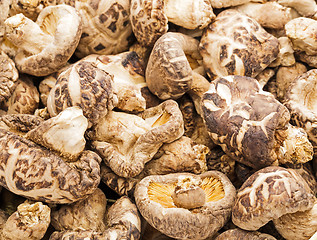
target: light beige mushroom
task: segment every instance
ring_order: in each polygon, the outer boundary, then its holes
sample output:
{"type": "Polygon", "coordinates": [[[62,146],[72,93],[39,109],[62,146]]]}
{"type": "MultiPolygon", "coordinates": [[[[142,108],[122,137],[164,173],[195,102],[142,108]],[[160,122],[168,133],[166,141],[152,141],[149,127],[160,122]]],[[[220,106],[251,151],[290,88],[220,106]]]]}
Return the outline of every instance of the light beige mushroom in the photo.
{"type": "Polygon", "coordinates": [[[215,16],[212,9],[210,1],[206,0],[192,1],[194,0],[179,1],[149,0],[132,0],[130,9],[132,29],[139,43],[145,46],[153,46],[157,39],[168,31],[168,23],[169,21],[175,24],[189,29],[204,28],[210,23],[215,16]]]}
{"type": "Polygon", "coordinates": [[[9,15],[10,7],[11,0],[5,0],[0,2],[0,46],[4,35],[5,29],[4,21],[6,20],[9,15]]]}
{"type": "Polygon", "coordinates": [[[237,228],[235,229],[231,229],[226,231],[222,233],[217,237],[213,240],[237,240],[241,239],[246,240],[276,240],[276,238],[268,234],[261,233],[257,231],[247,231],[237,228]]]}
{"type": "Polygon", "coordinates": [[[60,74],[54,86],[50,92],[47,101],[47,106],[50,116],[55,116],[67,107],[78,106],[83,109],[84,115],[89,120],[89,127],[96,123],[107,114],[109,110],[113,109],[117,102],[117,98],[113,88],[113,76],[98,68],[91,63],[84,61],[79,61],[60,74]]]}
{"type": "Polygon", "coordinates": [[[265,86],[275,74],[275,71],[274,70],[270,68],[266,68],[255,77],[259,83],[262,88],[262,90],[265,86]]]}
{"type": "Polygon", "coordinates": [[[211,171],[198,175],[187,173],[179,173],[164,175],[155,175],[149,176],[141,180],[137,185],[134,193],[136,204],[141,214],[149,224],[167,236],[178,239],[205,239],[213,235],[228,221],[235,195],[235,188],[227,177],[222,173],[215,171],[211,171]]]}
{"type": "Polygon", "coordinates": [[[316,14],[317,10],[317,5],[315,1],[313,0],[278,0],[277,2],[282,5],[287,7],[291,7],[295,9],[299,14],[305,17],[307,17],[315,19],[317,18],[316,14]]]}
{"type": "Polygon", "coordinates": [[[250,2],[264,2],[267,0],[212,0],[210,1],[212,6],[212,7],[217,8],[226,8],[235,6],[249,3],[250,2]]]}
{"type": "Polygon", "coordinates": [[[46,232],[49,226],[50,222],[50,211],[51,211],[49,207],[40,202],[34,202],[34,203],[26,201],[18,206],[17,210],[9,217],[6,220],[1,227],[0,236],[1,239],[12,240],[38,240],[42,239],[46,232]]]}
{"type": "Polygon", "coordinates": [[[14,58],[17,67],[21,72],[37,76],[46,76],[56,71],[63,66],[70,59],[78,44],[81,34],[81,20],[76,11],[73,7],[65,5],[60,5],[56,6],[50,6],[43,9],[35,22],[29,19],[22,14],[18,14],[9,18],[5,21],[6,29],[6,39],[17,48],[14,58]]]}
{"type": "Polygon", "coordinates": [[[111,111],[105,118],[101,119],[95,127],[87,134],[92,141],[92,145],[101,156],[105,162],[117,175],[125,177],[133,177],[139,174],[143,169],[145,163],[151,160],[163,143],[169,143],[181,137],[184,132],[183,121],[181,113],[176,102],[172,100],[168,100],[155,107],[147,109],[138,115],[128,114],[129,113],[111,111]]]}
{"type": "Polygon", "coordinates": [[[257,230],[271,220],[279,218],[285,214],[308,210],[312,208],[315,201],[315,197],[306,182],[297,172],[292,169],[288,169],[276,166],[270,166],[262,169],[254,173],[246,180],[238,191],[234,206],[232,210],[232,220],[235,225],[243,229],[252,231],[257,230]]]}
{"type": "Polygon", "coordinates": [[[296,62],[294,54],[294,50],[293,50],[291,41],[290,40],[288,37],[281,37],[277,39],[279,40],[280,48],[279,53],[277,57],[269,66],[270,67],[285,66],[291,66],[295,64],[296,62]]]}
{"type": "Polygon", "coordinates": [[[203,58],[203,63],[207,73],[211,79],[215,79],[217,76],[221,77],[229,75],[238,75],[254,77],[262,71],[272,62],[277,58],[279,50],[279,42],[275,37],[267,32],[253,19],[233,9],[228,9],[218,14],[214,22],[207,27],[200,41],[200,52],[203,58]]]}

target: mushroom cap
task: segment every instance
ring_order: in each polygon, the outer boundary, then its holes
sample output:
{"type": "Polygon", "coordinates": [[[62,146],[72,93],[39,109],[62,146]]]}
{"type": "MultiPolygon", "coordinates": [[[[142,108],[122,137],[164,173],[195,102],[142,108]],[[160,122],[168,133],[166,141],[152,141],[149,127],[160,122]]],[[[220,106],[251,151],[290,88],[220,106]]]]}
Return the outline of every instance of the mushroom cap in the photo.
{"type": "Polygon", "coordinates": [[[222,147],[223,151],[231,157],[244,164],[257,169],[275,164],[277,164],[277,152],[280,145],[286,139],[285,135],[283,140],[283,134],[287,129],[286,125],[289,121],[290,115],[286,107],[277,101],[271,93],[263,91],[256,79],[243,76],[228,76],[214,80],[210,85],[210,89],[203,95],[202,100],[203,117],[209,133],[214,142],[222,147]],[[276,133],[281,133],[280,139],[277,139],[276,133]]]}
{"type": "Polygon", "coordinates": [[[270,221],[278,218],[286,214],[295,212],[308,210],[312,208],[315,201],[315,198],[310,188],[303,178],[297,172],[292,169],[288,169],[276,166],[271,166],[262,169],[254,173],[246,180],[238,191],[236,200],[232,210],[232,220],[235,225],[246,230],[256,230],[263,226],[270,221]]]}
{"type": "Polygon", "coordinates": [[[213,8],[224,8],[240,5],[253,1],[251,0],[212,0],[210,1],[213,8]]]}
{"type": "Polygon", "coordinates": [[[17,67],[21,72],[37,76],[46,76],[56,71],[67,63],[74,52],[78,44],[82,32],[81,29],[81,19],[74,8],[70,6],[62,4],[63,5],[49,6],[43,9],[36,20],[36,24],[41,27],[45,34],[52,36],[52,41],[48,43],[39,53],[30,55],[23,50],[19,50],[14,59],[17,67]]]}
{"type": "Polygon", "coordinates": [[[222,233],[217,237],[213,240],[277,240],[273,236],[255,231],[247,231],[237,228],[235,229],[231,229],[226,231],[222,233]]]}
{"type": "Polygon", "coordinates": [[[193,38],[180,33],[169,32],[160,37],[159,39],[155,44],[150,55],[146,70],[146,82],[151,92],[159,97],[159,98],[164,100],[169,98],[176,99],[182,96],[183,94],[191,89],[192,81],[192,69],[186,55],[192,55],[192,58],[197,59],[201,58],[198,49],[199,41],[193,38]]]}
{"type": "MultiPolygon", "coordinates": [[[[137,206],[141,214],[146,220],[150,224],[156,229],[170,237],[178,239],[204,239],[211,236],[217,232],[227,221],[231,212],[232,205],[235,197],[235,188],[227,177],[222,173],[215,171],[209,171],[200,175],[196,175],[188,173],[179,173],[164,175],[154,175],[143,178],[136,186],[134,195],[137,206]],[[192,178],[203,182],[201,185],[196,185],[203,189],[206,195],[205,204],[201,207],[190,209],[176,207],[171,196],[176,188],[178,181],[183,179],[185,181],[192,178]]],[[[195,195],[187,199],[195,198],[195,195]]],[[[200,194],[196,197],[200,198],[200,194]]]]}
{"type": "Polygon", "coordinates": [[[279,51],[279,42],[275,37],[267,32],[253,19],[233,9],[228,9],[218,14],[214,22],[207,27],[200,41],[200,52],[203,58],[203,63],[207,73],[211,79],[213,79],[218,76],[220,77],[230,75],[238,75],[254,77],[267,67],[270,63],[274,61],[278,55],[279,51]]]}

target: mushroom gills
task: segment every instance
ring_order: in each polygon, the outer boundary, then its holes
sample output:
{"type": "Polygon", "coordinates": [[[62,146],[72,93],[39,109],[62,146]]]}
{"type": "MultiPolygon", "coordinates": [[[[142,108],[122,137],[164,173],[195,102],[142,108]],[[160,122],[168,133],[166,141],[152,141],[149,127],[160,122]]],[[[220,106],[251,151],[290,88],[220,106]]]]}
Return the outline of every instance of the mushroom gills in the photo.
{"type": "Polygon", "coordinates": [[[152,128],[154,128],[162,125],[166,123],[170,120],[171,114],[166,112],[164,112],[158,117],[156,116],[149,118],[146,119],[146,122],[154,122],[151,125],[152,128]]]}

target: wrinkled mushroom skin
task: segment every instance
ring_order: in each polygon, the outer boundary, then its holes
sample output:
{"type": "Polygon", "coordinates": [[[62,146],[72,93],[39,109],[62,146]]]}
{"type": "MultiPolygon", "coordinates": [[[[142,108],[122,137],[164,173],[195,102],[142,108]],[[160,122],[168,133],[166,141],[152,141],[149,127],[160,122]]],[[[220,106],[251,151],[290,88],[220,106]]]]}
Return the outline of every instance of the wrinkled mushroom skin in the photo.
{"type": "Polygon", "coordinates": [[[314,195],[305,181],[295,170],[275,166],[271,166],[260,170],[251,175],[243,184],[239,190],[232,211],[232,220],[235,225],[246,230],[257,230],[271,220],[276,219],[288,213],[292,213],[300,211],[305,211],[311,209],[313,206],[315,199],[314,195]]]}
{"type": "Polygon", "coordinates": [[[316,19],[317,5],[315,1],[313,0],[278,0],[277,2],[282,5],[288,7],[290,7],[294,9],[301,15],[305,17],[316,19]]]}
{"type": "Polygon", "coordinates": [[[34,115],[24,114],[7,114],[0,117],[0,124],[1,128],[2,128],[9,131],[17,131],[21,135],[25,134],[33,129],[37,127],[43,122],[43,118],[34,115]]]}
{"type": "Polygon", "coordinates": [[[81,20],[76,11],[73,7],[62,4],[63,5],[50,6],[43,9],[39,15],[35,23],[21,14],[11,17],[6,20],[6,38],[15,45],[18,49],[16,54],[14,60],[19,71],[25,73],[37,76],[46,76],[56,71],[63,66],[69,59],[71,57],[77,46],[82,32],[81,29],[81,20]]]}
{"type": "Polygon", "coordinates": [[[254,77],[266,68],[269,64],[275,60],[278,55],[279,49],[279,42],[274,36],[266,32],[256,21],[237,11],[232,9],[229,9],[221,12],[216,18],[214,22],[207,27],[200,41],[200,52],[203,58],[203,63],[207,73],[211,79],[215,79],[217,76],[221,77],[229,75],[238,75],[254,77]]]}
{"type": "MultiPolygon", "coordinates": [[[[213,235],[228,221],[235,195],[235,189],[228,178],[222,173],[215,171],[210,171],[200,175],[196,175],[188,173],[180,173],[164,175],[155,175],[149,176],[143,179],[137,184],[134,194],[136,203],[141,214],[146,220],[150,224],[156,229],[170,237],[178,239],[204,239],[213,235]],[[187,178],[196,178],[204,182],[208,179],[212,179],[221,185],[211,187],[216,193],[206,193],[206,201],[203,206],[193,209],[177,208],[173,202],[171,196],[174,191],[178,181],[187,178]],[[216,200],[209,200],[208,196],[214,196],[216,200]]],[[[205,186],[211,186],[209,182],[205,186]]],[[[194,195],[186,200],[190,200],[194,195]]]]}
{"type": "Polygon", "coordinates": [[[47,107],[51,116],[55,116],[67,107],[78,106],[83,109],[84,115],[88,119],[90,126],[98,122],[100,118],[104,117],[117,103],[117,99],[113,89],[113,76],[99,69],[91,63],[83,61],[75,64],[60,74],[55,85],[50,92],[47,101],[47,107]]]}
{"type": "Polygon", "coordinates": [[[227,230],[214,239],[215,240],[277,240],[273,236],[255,231],[253,232],[247,231],[237,228],[235,229],[227,230]]]}
{"type": "MultiPolygon", "coordinates": [[[[277,156],[275,151],[278,144],[275,134],[279,131],[283,133],[286,129],[285,125],[289,122],[290,115],[286,107],[277,101],[272,94],[261,90],[259,83],[255,79],[243,76],[226,76],[228,77],[219,78],[212,82],[209,90],[203,95],[202,102],[203,117],[209,133],[214,142],[220,145],[224,151],[231,157],[242,163],[254,168],[259,168],[271,165],[277,165],[277,156]]],[[[281,134],[281,141],[285,140],[281,134]]]]}

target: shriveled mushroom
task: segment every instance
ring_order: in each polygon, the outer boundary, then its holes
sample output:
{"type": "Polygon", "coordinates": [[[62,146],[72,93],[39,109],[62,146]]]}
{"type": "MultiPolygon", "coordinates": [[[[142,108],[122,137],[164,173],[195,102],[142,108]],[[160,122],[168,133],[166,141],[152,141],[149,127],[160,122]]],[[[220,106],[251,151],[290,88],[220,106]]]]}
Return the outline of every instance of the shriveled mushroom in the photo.
{"type": "Polygon", "coordinates": [[[132,29],[139,43],[145,46],[153,46],[158,38],[168,31],[168,22],[171,22],[175,24],[189,29],[204,28],[210,23],[215,16],[209,0],[202,0],[170,1],[158,0],[160,1],[152,0],[132,0],[130,9],[132,29]]]}
{"type": "Polygon", "coordinates": [[[291,41],[290,40],[288,37],[281,37],[279,38],[278,39],[280,44],[280,48],[279,53],[276,59],[269,65],[270,67],[285,66],[291,66],[295,64],[296,62],[294,54],[294,52],[291,41]]]}
{"type": "Polygon", "coordinates": [[[308,65],[313,68],[317,68],[317,55],[309,55],[305,52],[301,51],[297,52],[299,51],[295,52],[295,56],[297,60],[307,64],[308,65]]]}
{"type": "Polygon", "coordinates": [[[8,218],[1,228],[0,235],[0,239],[13,240],[38,240],[42,239],[45,234],[50,223],[50,208],[39,201],[34,203],[26,201],[18,206],[17,210],[8,218]]]}
{"type": "Polygon", "coordinates": [[[0,1],[0,44],[2,40],[4,35],[5,29],[4,22],[7,18],[9,14],[10,8],[10,6],[11,0],[0,1]]]}
{"type": "Polygon", "coordinates": [[[276,238],[268,234],[261,233],[257,231],[247,231],[237,228],[235,229],[231,229],[226,231],[222,233],[217,237],[214,240],[257,240],[276,240],[276,238]]]}
{"type": "Polygon", "coordinates": [[[265,69],[256,76],[255,79],[257,79],[259,83],[262,88],[262,90],[265,86],[275,74],[275,71],[274,70],[270,68],[267,68],[265,69]]]}
{"type": "Polygon", "coordinates": [[[176,102],[172,100],[168,100],[155,107],[147,109],[138,115],[128,114],[129,113],[110,111],[106,117],[100,120],[96,126],[91,129],[87,134],[92,141],[92,145],[101,156],[105,162],[117,175],[125,177],[133,177],[139,174],[143,169],[145,163],[151,160],[163,143],[169,143],[179,138],[183,135],[184,131],[182,115],[176,102]]]}
{"type": "Polygon", "coordinates": [[[83,239],[88,240],[108,239],[119,240],[121,239],[136,240],[140,239],[141,229],[141,222],[139,214],[136,206],[131,201],[128,197],[124,196],[119,199],[111,206],[107,212],[106,220],[106,224],[108,228],[105,231],[101,232],[90,230],[67,231],[55,232],[51,235],[50,240],[79,240],[83,239]]]}
{"type": "Polygon", "coordinates": [[[235,225],[246,230],[257,230],[271,220],[276,219],[286,214],[309,210],[313,207],[315,201],[315,197],[305,181],[297,172],[292,169],[288,169],[276,166],[270,166],[262,169],[256,172],[246,180],[238,191],[234,206],[232,210],[232,220],[235,225]]]}
{"type": "Polygon", "coordinates": [[[50,6],[43,9],[35,22],[29,19],[22,14],[18,14],[9,18],[5,21],[6,27],[6,39],[17,48],[14,58],[17,67],[21,72],[37,76],[43,76],[48,75],[56,71],[63,66],[69,59],[71,57],[77,46],[81,35],[81,20],[76,11],[73,7],[65,5],[59,5],[55,6],[50,6]]]}
{"type": "Polygon", "coordinates": [[[290,117],[289,111],[268,92],[263,91],[256,79],[243,76],[228,76],[214,80],[210,85],[210,89],[203,96],[202,101],[203,117],[210,135],[214,142],[222,147],[223,151],[231,157],[244,164],[257,169],[267,166],[288,162],[299,163],[309,162],[312,159],[313,151],[311,143],[308,141],[306,133],[301,129],[292,126],[288,124],[290,117]]]}
{"type": "Polygon", "coordinates": [[[222,173],[215,171],[210,171],[200,175],[196,175],[188,173],[180,173],[164,175],[157,175],[149,176],[143,179],[137,184],[134,195],[139,210],[141,214],[146,220],[150,224],[155,228],[166,235],[178,239],[204,239],[213,235],[228,221],[235,195],[235,188],[227,177],[222,173]]]}
{"type": "Polygon", "coordinates": [[[267,32],[253,19],[233,9],[228,9],[218,14],[214,22],[207,27],[200,41],[200,52],[203,58],[203,62],[207,73],[211,79],[229,75],[240,75],[254,77],[266,68],[269,64],[275,60],[278,55],[279,49],[279,42],[275,37],[267,32]]]}
{"type": "Polygon", "coordinates": [[[313,0],[277,0],[278,3],[282,5],[287,7],[291,7],[295,9],[299,14],[305,17],[307,17],[315,19],[317,18],[316,14],[317,12],[317,5],[315,1],[313,0]]]}
{"type": "Polygon", "coordinates": [[[108,113],[117,103],[117,98],[113,88],[113,77],[109,74],[93,65],[91,62],[79,61],[60,74],[54,86],[50,92],[47,101],[47,107],[51,116],[55,116],[67,107],[78,106],[83,109],[84,115],[88,120],[90,126],[96,123],[108,113]]]}

